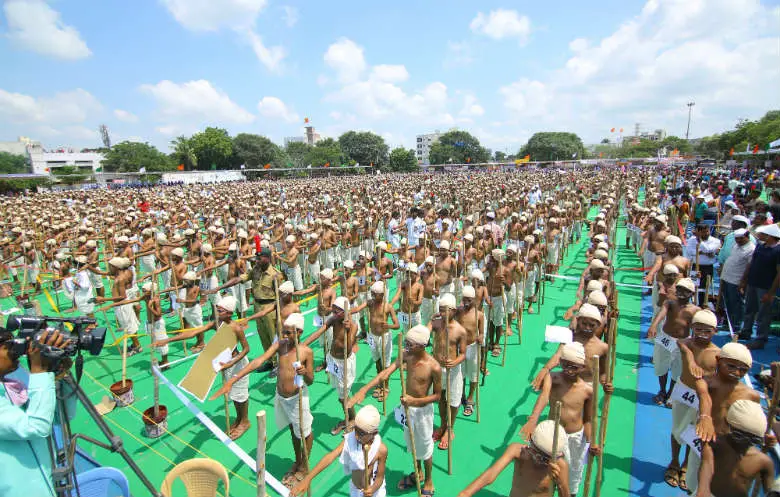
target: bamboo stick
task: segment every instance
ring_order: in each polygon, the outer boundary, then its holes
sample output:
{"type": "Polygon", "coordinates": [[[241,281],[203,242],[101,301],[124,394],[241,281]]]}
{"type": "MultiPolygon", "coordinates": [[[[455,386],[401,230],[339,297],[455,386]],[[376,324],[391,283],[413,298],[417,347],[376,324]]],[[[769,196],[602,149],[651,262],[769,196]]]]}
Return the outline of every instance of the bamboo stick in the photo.
{"type": "Polygon", "coordinates": [[[266,435],[266,411],[263,410],[258,411],[256,416],[257,426],[257,438],[256,467],[256,484],[257,488],[256,497],[266,497],[265,471],[266,449],[267,436],[266,435]]]}
{"type": "MultiPolygon", "coordinates": [[[[447,425],[448,449],[447,447],[448,469],[448,474],[452,476],[452,443],[453,439],[452,428],[452,415],[450,405],[451,399],[450,376],[450,369],[452,368],[446,367],[446,403],[447,425]]],[[[445,359],[448,363],[450,359],[450,345],[449,318],[448,309],[444,311],[445,319],[445,359]]]]}
{"type": "MultiPolygon", "coordinates": [[[[591,439],[598,431],[598,398],[599,376],[599,356],[593,356],[591,360],[592,376],[593,374],[592,383],[593,392],[591,402],[591,439]]],[[[582,495],[587,497],[589,494],[591,475],[591,470],[593,465],[594,457],[592,454],[588,454],[588,463],[587,463],[583,490],[582,495]]]]}
{"type": "MultiPolygon", "coordinates": [[[[553,463],[557,460],[557,456],[559,444],[559,429],[562,405],[561,401],[556,401],[554,405],[550,408],[554,423],[553,441],[552,450],[552,456],[551,460],[553,463]]],[[[557,484],[553,481],[553,489],[552,496],[554,496],[557,489],[557,484]]],[[[560,496],[563,497],[569,497],[567,496],[560,496]]]]}

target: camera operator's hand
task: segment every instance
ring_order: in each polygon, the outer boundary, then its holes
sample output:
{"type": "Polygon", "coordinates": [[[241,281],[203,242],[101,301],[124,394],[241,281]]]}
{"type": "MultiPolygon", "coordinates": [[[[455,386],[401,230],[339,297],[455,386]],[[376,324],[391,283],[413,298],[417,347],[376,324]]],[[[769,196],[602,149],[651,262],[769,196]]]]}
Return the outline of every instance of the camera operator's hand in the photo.
{"type": "MultiPolygon", "coordinates": [[[[49,372],[48,361],[42,358],[41,347],[31,341],[28,345],[28,355],[31,374],[49,372]]],[[[59,332],[52,332],[44,331],[38,339],[39,344],[52,346],[58,348],[60,348],[66,344],[69,340],[66,341],[59,332]]]]}

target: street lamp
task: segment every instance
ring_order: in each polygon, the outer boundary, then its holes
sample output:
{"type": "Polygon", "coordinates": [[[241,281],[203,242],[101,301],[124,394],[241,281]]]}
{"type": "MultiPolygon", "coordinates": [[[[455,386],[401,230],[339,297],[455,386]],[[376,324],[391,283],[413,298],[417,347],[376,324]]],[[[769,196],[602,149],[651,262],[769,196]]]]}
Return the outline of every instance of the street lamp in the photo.
{"type": "Polygon", "coordinates": [[[687,103],[688,109],[689,109],[688,118],[688,122],[686,132],[686,140],[690,139],[689,138],[689,136],[691,117],[692,109],[695,104],[696,103],[692,101],[687,103]]]}

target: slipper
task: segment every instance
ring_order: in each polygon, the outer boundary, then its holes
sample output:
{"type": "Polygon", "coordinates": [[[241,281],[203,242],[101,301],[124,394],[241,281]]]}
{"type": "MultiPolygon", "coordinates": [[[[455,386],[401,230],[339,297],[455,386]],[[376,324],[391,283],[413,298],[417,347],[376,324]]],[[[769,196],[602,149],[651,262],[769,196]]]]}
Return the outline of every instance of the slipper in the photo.
{"type": "Polygon", "coordinates": [[[401,479],[397,485],[397,489],[403,491],[410,490],[408,489],[416,488],[416,474],[413,472],[404,476],[402,480],[401,479]]]}
{"type": "Polygon", "coordinates": [[[469,402],[466,402],[463,412],[464,416],[469,417],[473,414],[473,403],[469,402]]]}
{"type": "Polygon", "coordinates": [[[494,357],[499,357],[501,354],[501,348],[498,346],[494,346],[496,347],[493,347],[491,354],[494,357]]]}
{"type": "Polygon", "coordinates": [[[205,347],[205,343],[199,345],[197,345],[190,348],[190,352],[194,354],[194,353],[198,353],[202,351],[205,347]]]}
{"type": "Polygon", "coordinates": [[[342,432],[345,428],[345,424],[344,421],[341,421],[331,429],[330,433],[335,436],[342,432]]]}
{"type": "Polygon", "coordinates": [[[678,487],[679,483],[678,478],[679,468],[674,467],[670,466],[665,469],[664,475],[664,480],[669,486],[674,487],[678,487]]]}
{"type": "Polygon", "coordinates": [[[442,437],[445,430],[442,426],[441,428],[435,429],[431,438],[435,441],[439,441],[442,437]]]}
{"type": "Polygon", "coordinates": [[[429,496],[433,497],[435,493],[435,490],[421,490],[421,495],[429,496]]]}
{"type": "Polygon", "coordinates": [[[281,483],[286,487],[291,488],[294,486],[295,482],[295,476],[293,472],[291,471],[287,471],[289,472],[285,473],[281,480],[281,483]]]}
{"type": "Polygon", "coordinates": [[[679,471],[678,478],[678,488],[686,492],[689,490],[687,486],[686,477],[687,468],[684,468],[679,471]]]}

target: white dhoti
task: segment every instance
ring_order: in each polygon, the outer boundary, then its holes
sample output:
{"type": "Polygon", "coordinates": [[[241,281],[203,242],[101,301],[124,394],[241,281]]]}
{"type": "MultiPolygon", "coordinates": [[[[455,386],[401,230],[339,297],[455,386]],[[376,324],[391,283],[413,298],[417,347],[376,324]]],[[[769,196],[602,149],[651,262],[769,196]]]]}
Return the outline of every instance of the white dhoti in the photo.
{"type": "Polygon", "coordinates": [[[346,389],[344,382],[344,360],[335,358],[329,353],[327,357],[327,369],[330,385],[337,390],[340,399],[344,398],[345,394],[348,396],[351,390],[351,387],[354,382],[356,374],[356,355],[353,353],[348,356],[346,368],[346,389]]]}
{"type": "Polygon", "coordinates": [[[455,287],[454,280],[446,284],[441,285],[439,292],[439,295],[442,295],[446,293],[449,293],[454,295],[455,291],[455,287]]]}
{"type": "MultiPolygon", "coordinates": [[[[229,396],[232,401],[237,402],[246,402],[249,397],[249,376],[244,376],[244,377],[235,382],[230,390],[229,396]]],[[[249,364],[248,358],[245,356],[234,365],[226,370],[226,377],[228,380],[236,375],[245,367],[249,364]]]]}
{"type": "Polygon", "coordinates": [[[121,305],[114,308],[114,312],[120,328],[124,331],[125,334],[136,334],[139,328],[140,323],[135,314],[133,308],[133,304],[124,304],[126,305],[121,305]]]}
{"type": "MultiPolygon", "coordinates": [[[[155,342],[164,340],[168,338],[168,335],[166,331],[166,325],[164,320],[161,318],[151,324],[152,341],[155,342]]],[[[167,355],[169,351],[169,347],[167,344],[160,347],[156,347],[155,350],[162,355],[167,355]]]]}
{"type": "Polygon", "coordinates": [[[92,285],[94,289],[100,289],[104,288],[104,286],[101,275],[93,272],[89,272],[89,278],[92,285]]]}
{"type": "Polygon", "coordinates": [[[522,298],[532,302],[535,297],[536,288],[536,284],[537,274],[535,268],[527,272],[522,298]]]}
{"type": "Polygon", "coordinates": [[[574,433],[567,434],[567,443],[563,445],[564,458],[569,465],[569,487],[572,494],[577,494],[582,477],[582,473],[586,463],[589,445],[584,434],[584,428],[579,431],[574,433]]]}
{"type": "Polygon", "coordinates": [[[288,280],[290,280],[293,284],[295,291],[300,291],[303,287],[303,282],[301,268],[299,265],[297,265],[290,267],[289,265],[285,273],[288,280]]]}
{"type": "MultiPolygon", "coordinates": [[[[339,459],[345,475],[351,475],[355,471],[367,471],[369,475],[369,485],[373,485],[376,480],[378,472],[378,465],[376,461],[377,454],[381,445],[381,436],[377,434],[368,450],[367,454],[364,453],[362,444],[358,443],[354,431],[344,435],[344,442],[339,459]],[[366,461],[366,455],[369,462],[369,467],[365,469],[366,461]]],[[[354,482],[350,478],[350,497],[363,497],[364,494],[362,490],[354,485],[354,482]]],[[[380,486],[372,495],[378,497],[385,497],[386,493],[386,487],[384,479],[380,486]]]]}
{"type": "Polygon", "coordinates": [[[387,367],[391,362],[391,358],[393,346],[393,341],[391,333],[388,331],[381,335],[376,335],[372,332],[368,332],[367,336],[367,340],[371,353],[372,361],[383,361],[381,363],[383,367],[387,367]]]}
{"type": "Polygon", "coordinates": [[[319,278],[320,268],[320,264],[318,260],[317,262],[313,263],[307,263],[308,269],[309,281],[315,282],[319,278]]]}
{"type": "MultiPolygon", "coordinates": [[[[212,290],[216,289],[219,285],[218,277],[214,273],[209,277],[203,276],[200,283],[201,290],[212,290]]],[[[207,299],[210,305],[212,305],[218,301],[219,295],[216,293],[211,293],[207,295],[207,299]]]]}
{"type": "Polygon", "coordinates": [[[426,325],[430,322],[433,315],[438,312],[438,302],[431,298],[427,298],[423,297],[420,309],[420,312],[422,320],[422,324],[426,325]]]}
{"type": "Polygon", "coordinates": [[[186,306],[182,308],[182,317],[187,323],[190,327],[198,327],[203,325],[203,318],[202,309],[199,303],[194,304],[194,305],[187,307],[186,306]]]}
{"type": "Polygon", "coordinates": [[[508,316],[515,312],[515,301],[516,297],[517,287],[514,282],[509,289],[510,290],[505,291],[506,298],[505,311],[508,316]]]}
{"type": "Polygon", "coordinates": [[[422,324],[421,312],[418,310],[410,315],[404,312],[398,312],[397,316],[400,324],[402,328],[407,329],[417,325],[422,324]]]}
{"type": "Polygon", "coordinates": [[[81,314],[90,315],[94,312],[95,303],[90,301],[93,299],[92,287],[80,287],[75,289],[74,295],[74,299],[76,307],[81,314]]]}
{"type": "Polygon", "coordinates": [[[230,293],[236,300],[237,304],[235,310],[240,313],[244,312],[248,309],[248,305],[246,299],[246,295],[245,286],[242,284],[238,284],[229,288],[230,293]]]}
{"type": "Polygon", "coordinates": [[[553,243],[547,246],[548,251],[546,259],[546,263],[554,265],[558,263],[558,260],[560,248],[558,243],[553,243]]]}
{"type": "Polygon", "coordinates": [[[676,339],[667,335],[660,329],[655,341],[653,352],[653,362],[655,375],[660,376],[667,374],[671,369],[672,375],[672,379],[676,381],[680,376],[682,368],[682,362],[679,348],[676,343],[676,339]]]}
{"type": "MultiPolygon", "coordinates": [[[[442,379],[443,391],[449,391],[449,405],[452,407],[458,407],[461,405],[461,401],[463,394],[463,375],[461,367],[461,363],[449,370],[449,378],[447,374],[447,368],[442,367],[442,379]]],[[[443,398],[446,398],[442,392],[443,398]]]]}
{"type": "Polygon", "coordinates": [[[218,279],[218,284],[223,284],[228,280],[229,268],[227,263],[223,265],[216,268],[216,275],[218,279]]]}
{"type": "Polygon", "coordinates": [[[324,267],[328,269],[334,269],[336,262],[335,246],[325,250],[325,256],[324,267]]]}
{"type": "MultiPolygon", "coordinates": [[[[301,440],[301,417],[299,413],[299,401],[297,393],[289,398],[282,397],[277,391],[274,401],[274,410],[277,429],[281,430],[291,424],[294,433],[297,438],[301,440]]],[[[308,388],[304,386],[302,389],[303,395],[301,402],[303,410],[302,418],[303,426],[303,437],[308,437],[312,432],[312,425],[313,417],[310,410],[310,406],[308,388]]]]}
{"type": "Polygon", "coordinates": [[[476,341],[466,347],[465,360],[462,364],[463,366],[463,376],[465,376],[470,383],[476,383],[479,379],[479,345],[476,341]]]}
{"type": "Polygon", "coordinates": [[[433,440],[433,433],[434,413],[433,404],[429,404],[423,407],[408,407],[409,419],[405,419],[404,434],[408,453],[411,453],[411,438],[408,426],[412,426],[416,455],[418,461],[423,461],[432,457],[434,445],[433,440]]]}
{"type": "Polygon", "coordinates": [[[496,327],[503,327],[505,323],[506,316],[504,298],[506,297],[500,296],[495,297],[490,297],[493,305],[490,309],[489,317],[489,321],[496,327]]]}
{"type": "Polygon", "coordinates": [[[140,269],[141,273],[146,274],[153,272],[155,270],[156,264],[155,256],[152,254],[149,255],[141,256],[139,261],[140,269]]]}

